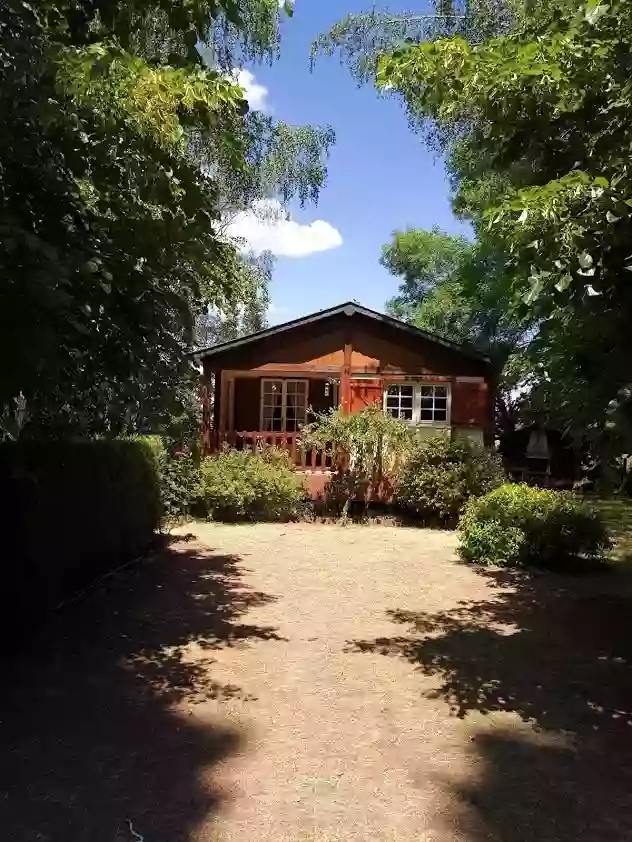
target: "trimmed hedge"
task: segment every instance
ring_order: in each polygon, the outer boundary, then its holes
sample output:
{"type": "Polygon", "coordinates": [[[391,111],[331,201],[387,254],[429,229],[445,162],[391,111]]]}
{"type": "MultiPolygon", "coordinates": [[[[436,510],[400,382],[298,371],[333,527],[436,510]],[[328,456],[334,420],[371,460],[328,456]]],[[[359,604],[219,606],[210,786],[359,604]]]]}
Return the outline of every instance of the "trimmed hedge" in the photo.
{"type": "Polygon", "coordinates": [[[396,476],[395,503],[409,514],[428,524],[449,526],[455,525],[462,509],[470,497],[483,495],[504,482],[505,476],[500,459],[490,451],[463,440],[454,440],[437,436],[419,443],[410,454],[396,476]]]}
{"type": "Polygon", "coordinates": [[[461,543],[460,554],[465,560],[486,564],[496,564],[508,566],[538,566],[553,569],[567,569],[577,565],[579,559],[600,563],[610,545],[606,528],[600,516],[572,493],[539,489],[523,484],[505,484],[482,497],[470,499],[459,523],[461,543]]]}
{"type": "Polygon", "coordinates": [[[201,464],[200,504],[206,516],[216,520],[231,521],[289,521],[298,519],[307,494],[301,479],[294,470],[287,452],[272,448],[266,448],[259,452],[230,450],[207,458],[201,464]]]}
{"type": "Polygon", "coordinates": [[[32,616],[34,611],[54,605],[73,591],[145,550],[151,542],[162,513],[156,456],[150,443],[139,438],[127,440],[64,440],[8,442],[0,444],[0,494],[3,501],[2,558],[2,589],[4,606],[32,616]]]}

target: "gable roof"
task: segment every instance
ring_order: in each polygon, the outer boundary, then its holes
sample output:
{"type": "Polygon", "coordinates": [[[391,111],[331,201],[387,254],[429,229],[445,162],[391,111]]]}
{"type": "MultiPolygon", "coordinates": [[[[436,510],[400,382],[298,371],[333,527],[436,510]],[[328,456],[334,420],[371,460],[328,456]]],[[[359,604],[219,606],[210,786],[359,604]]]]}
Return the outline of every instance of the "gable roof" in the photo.
{"type": "Polygon", "coordinates": [[[224,352],[252,344],[269,337],[275,336],[299,327],[319,322],[335,316],[342,315],[349,317],[358,315],[395,328],[410,336],[435,343],[459,353],[465,356],[489,363],[489,357],[472,349],[416,327],[389,316],[370,309],[351,301],[256,332],[243,337],[216,344],[207,348],[194,351],[191,355],[197,360],[207,359],[224,352]]]}

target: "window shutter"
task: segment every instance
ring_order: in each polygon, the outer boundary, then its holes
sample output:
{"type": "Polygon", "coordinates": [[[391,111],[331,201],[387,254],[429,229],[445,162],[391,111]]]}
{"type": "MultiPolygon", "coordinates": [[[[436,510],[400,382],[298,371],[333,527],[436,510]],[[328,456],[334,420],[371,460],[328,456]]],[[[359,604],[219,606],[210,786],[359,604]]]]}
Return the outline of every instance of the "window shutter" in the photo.
{"type": "Polygon", "coordinates": [[[383,394],[384,384],[382,378],[374,378],[372,379],[351,379],[351,412],[354,413],[360,412],[368,406],[375,405],[383,406],[383,394]]]}
{"type": "Polygon", "coordinates": [[[486,383],[470,382],[457,382],[452,385],[452,404],[451,423],[456,426],[487,427],[489,423],[488,394],[488,387],[486,383]]]}

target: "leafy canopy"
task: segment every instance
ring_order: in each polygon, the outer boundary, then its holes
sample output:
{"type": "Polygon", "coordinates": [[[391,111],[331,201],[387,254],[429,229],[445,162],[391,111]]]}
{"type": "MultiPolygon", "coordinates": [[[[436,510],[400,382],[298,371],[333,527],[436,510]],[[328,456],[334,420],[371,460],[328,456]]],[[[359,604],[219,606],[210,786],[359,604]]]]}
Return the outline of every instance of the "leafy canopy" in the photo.
{"type": "Polygon", "coordinates": [[[13,363],[0,374],[0,410],[5,423],[19,394],[24,394],[31,431],[120,432],[144,427],[176,397],[196,318],[211,306],[233,307],[249,295],[254,283],[234,244],[221,235],[223,202],[245,205],[256,192],[313,199],[324,181],[324,159],[331,136],[315,131],[312,143],[305,132],[248,117],[243,92],[226,71],[241,57],[272,57],[278,47],[279,3],[275,0],[44,0],[36,4],[12,0],[0,8],[0,54],[4,70],[0,100],[8,129],[0,135],[0,272],[0,353],[13,363]],[[285,158],[279,149],[288,137],[304,140],[305,157],[301,159],[296,142],[285,158]]]}
{"type": "Polygon", "coordinates": [[[498,189],[490,191],[482,208],[480,225],[503,249],[514,276],[513,301],[541,325],[533,342],[547,361],[551,380],[558,385],[566,415],[579,426],[599,423],[609,403],[629,379],[626,334],[632,308],[630,242],[631,183],[629,168],[632,97],[629,81],[629,57],[632,40],[632,11],[626,3],[601,4],[591,1],[570,14],[564,9],[536,15],[511,34],[473,46],[460,36],[404,47],[380,58],[376,83],[399,90],[411,110],[454,132],[458,131],[468,152],[480,154],[484,173],[472,175],[479,186],[486,172],[497,178],[498,189]]]}

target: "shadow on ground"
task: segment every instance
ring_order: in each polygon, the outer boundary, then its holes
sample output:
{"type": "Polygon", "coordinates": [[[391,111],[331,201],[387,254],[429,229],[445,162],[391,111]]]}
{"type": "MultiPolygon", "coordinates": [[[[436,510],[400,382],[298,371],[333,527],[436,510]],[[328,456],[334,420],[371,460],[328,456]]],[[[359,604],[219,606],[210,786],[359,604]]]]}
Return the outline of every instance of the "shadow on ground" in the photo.
{"type": "Polygon", "coordinates": [[[632,598],[627,578],[600,576],[573,581],[547,574],[484,573],[494,586],[489,601],[461,601],[453,610],[437,613],[418,613],[402,610],[388,612],[392,621],[405,627],[404,633],[390,637],[349,642],[348,651],[372,652],[405,658],[434,682],[430,696],[444,698],[454,715],[515,713],[520,719],[495,716],[479,727],[475,725],[470,749],[473,774],[458,785],[454,819],[464,839],[509,842],[601,842],[632,839],[632,598]]]}
{"type": "Polygon", "coordinates": [[[246,735],[229,726],[187,715],[187,706],[211,697],[243,695],[241,688],[219,684],[212,679],[213,650],[254,639],[277,639],[276,629],[243,623],[244,614],[251,608],[274,598],[248,589],[243,583],[238,559],[179,542],[147,563],[119,577],[56,621],[18,652],[3,658],[3,693],[0,704],[0,824],[3,838],[18,842],[112,842],[131,839],[125,821],[129,817],[148,842],[183,842],[190,839],[195,827],[217,809],[224,796],[212,783],[212,769],[218,762],[244,747],[246,735]],[[196,643],[208,661],[187,662],[185,645],[196,643]]]}

